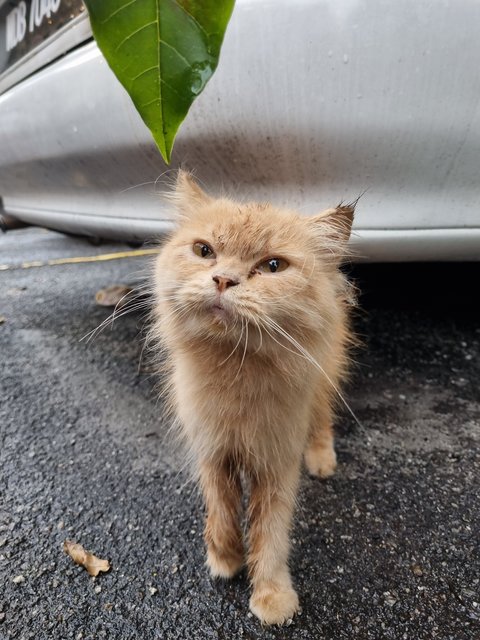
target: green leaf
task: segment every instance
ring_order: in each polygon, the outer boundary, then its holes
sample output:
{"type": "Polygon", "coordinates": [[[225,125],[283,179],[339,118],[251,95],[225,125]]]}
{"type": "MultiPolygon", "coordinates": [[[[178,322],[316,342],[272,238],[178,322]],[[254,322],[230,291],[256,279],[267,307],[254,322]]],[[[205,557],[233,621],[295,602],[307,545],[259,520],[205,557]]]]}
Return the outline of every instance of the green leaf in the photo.
{"type": "Polygon", "coordinates": [[[93,33],[98,45],[115,74],[129,94],[142,118],[150,130],[165,161],[169,163],[174,140],[179,127],[196,97],[200,94],[217,67],[223,37],[234,6],[234,0],[84,0],[88,10],[93,33]]]}

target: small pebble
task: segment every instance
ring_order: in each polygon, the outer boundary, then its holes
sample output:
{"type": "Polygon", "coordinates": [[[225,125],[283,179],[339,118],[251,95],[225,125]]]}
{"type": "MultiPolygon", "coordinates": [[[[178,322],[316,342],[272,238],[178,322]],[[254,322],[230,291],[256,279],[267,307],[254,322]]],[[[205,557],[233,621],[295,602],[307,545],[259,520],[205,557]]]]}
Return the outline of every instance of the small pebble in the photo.
{"type": "Polygon", "coordinates": [[[20,584],[25,582],[25,578],[23,575],[19,575],[15,577],[11,580],[16,584],[20,584]]]}

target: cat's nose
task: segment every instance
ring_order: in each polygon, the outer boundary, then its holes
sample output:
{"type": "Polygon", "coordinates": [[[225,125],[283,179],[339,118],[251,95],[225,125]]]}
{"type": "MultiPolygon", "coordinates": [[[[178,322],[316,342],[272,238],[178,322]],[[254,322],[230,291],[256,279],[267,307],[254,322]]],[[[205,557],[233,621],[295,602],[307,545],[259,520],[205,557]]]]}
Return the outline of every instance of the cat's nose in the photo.
{"type": "Polygon", "coordinates": [[[237,279],[226,276],[215,275],[211,277],[215,282],[217,286],[218,291],[221,293],[228,288],[239,284],[239,280],[237,279]]]}

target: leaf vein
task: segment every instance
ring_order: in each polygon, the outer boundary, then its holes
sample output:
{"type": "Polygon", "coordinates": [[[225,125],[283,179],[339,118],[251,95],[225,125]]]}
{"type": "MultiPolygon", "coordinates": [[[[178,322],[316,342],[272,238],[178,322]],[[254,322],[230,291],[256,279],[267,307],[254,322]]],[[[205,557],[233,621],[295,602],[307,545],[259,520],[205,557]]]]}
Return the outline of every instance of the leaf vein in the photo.
{"type": "Polygon", "coordinates": [[[153,66],[148,68],[139,73],[131,79],[131,83],[135,82],[136,80],[145,74],[151,71],[159,69],[158,68],[157,64],[153,66]]]}
{"type": "MultiPolygon", "coordinates": [[[[162,121],[161,123],[163,136],[164,140],[163,141],[166,148],[166,132],[164,106],[162,98],[161,81],[158,84],[158,91],[160,99],[161,113],[161,117],[162,121]]],[[[157,36],[159,42],[161,40],[160,23],[160,1],[156,0],[157,31],[157,36]]],[[[160,81],[162,76],[161,71],[160,48],[158,45],[157,50],[157,59],[160,81]]]]}
{"type": "Polygon", "coordinates": [[[116,51],[117,51],[129,40],[134,36],[146,28],[152,25],[156,24],[156,21],[152,21],[150,22],[145,24],[140,27],[136,30],[131,33],[122,40],[117,46],[115,50],[116,51]]]}
{"type": "Polygon", "coordinates": [[[185,64],[190,68],[191,64],[175,47],[164,40],[160,38],[159,39],[159,43],[160,43],[173,50],[181,60],[185,62],[185,64]]]}
{"type": "Polygon", "coordinates": [[[175,89],[175,88],[162,78],[160,80],[164,85],[170,89],[175,93],[181,98],[183,98],[183,97],[179,92],[179,91],[175,89]]]}
{"type": "MultiPolygon", "coordinates": [[[[178,90],[176,89],[170,84],[162,78],[160,78],[160,82],[167,87],[181,98],[183,98],[182,97],[178,90]]],[[[160,107],[161,105],[160,101],[158,97],[155,97],[155,98],[147,102],[140,105],[139,104],[140,108],[143,108],[149,106],[154,103],[158,103],[160,107]]]]}
{"type": "Polygon", "coordinates": [[[148,106],[156,102],[158,102],[160,105],[160,101],[158,97],[155,98],[147,102],[140,105],[140,108],[143,108],[148,106]]]}
{"type": "Polygon", "coordinates": [[[135,0],[130,0],[130,1],[119,7],[114,11],[106,18],[100,21],[101,25],[106,23],[113,17],[129,6],[135,3],[137,1],[135,0]]]}
{"type": "Polygon", "coordinates": [[[191,13],[189,13],[183,5],[177,2],[177,6],[192,20],[205,35],[209,39],[209,35],[205,29],[191,13]]]}

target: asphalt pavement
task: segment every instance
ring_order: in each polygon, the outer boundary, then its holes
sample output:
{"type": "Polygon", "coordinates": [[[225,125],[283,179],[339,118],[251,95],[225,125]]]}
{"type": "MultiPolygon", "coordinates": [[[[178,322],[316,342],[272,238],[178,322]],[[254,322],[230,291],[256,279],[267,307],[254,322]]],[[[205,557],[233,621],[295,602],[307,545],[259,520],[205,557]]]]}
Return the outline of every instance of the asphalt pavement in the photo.
{"type": "Polygon", "coordinates": [[[480,489],[480,328],[478,302],[479,265],[371,265],[351,270],[363,292],[355,323],[364,345],[356,352],[354,373],[345,393],[361,425],[344,412],[339,421],[337,444],[339,466],[337,474],[326,482],[304,476],[292,536],[291,569],[303,610],[287,627],[263,628],[248,610],[249,586],[244,572],[230,583],[210,579],[204,565],[201,500],[169,433],[152,369],[142,352],[145,318],[142,309],[123,316],[89,343],[82,339],[111,313],[95,303],[96,290],[115,283],[142,284],[147,273],[150,257],[125,257],[114,260],[47,265],[47,260],[132,251],[127,245],[107,244],[92,246],[88,242],[29,227],[0,236],[0,639],[98,640],[209,639],[278,639],[473,640],[480,637],[480,489]],[[61,546],[67,537],[111,562],[111,571],[93,578],[65,554],[61,546]]]}

